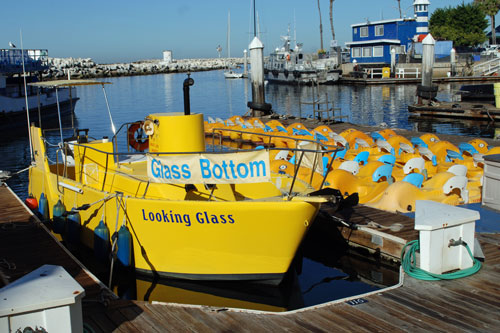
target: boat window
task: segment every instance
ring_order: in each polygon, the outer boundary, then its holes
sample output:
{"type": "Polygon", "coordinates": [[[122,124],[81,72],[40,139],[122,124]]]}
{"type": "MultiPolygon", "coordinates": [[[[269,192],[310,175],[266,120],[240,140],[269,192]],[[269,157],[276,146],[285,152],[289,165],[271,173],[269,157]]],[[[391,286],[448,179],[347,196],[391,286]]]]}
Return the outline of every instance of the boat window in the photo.
{"type": "Polygon", "coordinates": [[[378,36],[383,36],[384,34],[384,26],[382,25],[379,25],[375,26],[375,35],[378,36]]]}
{"type": "Polygon", "coordinates": [[[354,28],[353,33],[356,34],[357,34],[357,28],[354,28]]]}
{"type": "Polygon", "coordinates": [[[360,27],[360,37],[368,37],[368,27],[360,27]]]}
{"type": "Polygon", "coordinates": [[[370,47],[364,47],[362,50],[362,56],[365,57],[372,57],[372,48],[370,47]]]}
{"type": "Polygon", "coordinates": [[[374,46],[373,49],[373,56],[376,57],[382,57],[384,56],[383,47],[384,46],[374,46]]]}
{"type": "Polygon", "coordinates": [[[303,54],[299,54],[298,57],[301,61],[303,58],[303,54]]]}

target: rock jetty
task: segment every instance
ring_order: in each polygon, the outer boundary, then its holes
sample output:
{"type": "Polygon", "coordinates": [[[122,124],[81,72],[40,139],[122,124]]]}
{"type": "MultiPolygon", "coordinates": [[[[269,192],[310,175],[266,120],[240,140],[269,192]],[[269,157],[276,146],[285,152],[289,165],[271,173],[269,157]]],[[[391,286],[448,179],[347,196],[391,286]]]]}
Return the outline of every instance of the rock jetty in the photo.
{"type": "Polygon", "coordinates": [[[239,64],[243,63],[243,59],[237,58],[224,59],[220,58],[208,59],[182,59],[165,62],[161,60],[146,60],[129,63],[103,64],[98,64],[89,58],[49,58],[49,64],[50,68],[42,74],[44,79],[60,79],[67,78],[69,73],[70,77],[74,79],[127,76],[156,74],[165,73],[189,72],[214,70],[226,68],[229,62],[232,67],[236,67],[239,64]]]}

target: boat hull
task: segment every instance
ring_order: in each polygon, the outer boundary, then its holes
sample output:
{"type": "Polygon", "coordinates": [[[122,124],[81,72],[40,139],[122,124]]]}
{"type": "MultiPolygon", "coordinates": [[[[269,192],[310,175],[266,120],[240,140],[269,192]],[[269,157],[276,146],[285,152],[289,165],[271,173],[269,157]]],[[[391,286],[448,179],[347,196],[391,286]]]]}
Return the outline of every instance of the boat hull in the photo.
{"type": "Polygon", "coordinates": [[[304,71],[294,71],[272,70],[265,70],[265,79],[271,83],[286,84],[292,84],[309,85],[313,83],[324,84],[334,84],[338,82],[341,76],[342,72],[341,70],[319,71],[320,70],[304,71]]]}
{"type": "MultiPolygon", "coordinates": [[[[0,136],[5,136],[14,134],[28,133],[27,128],[27,117],[25,109],[20,111],[0,112],[0,136]]],[[[59,122],[57,106],[56,104],[49,104],[40,106],[40,115],[37,107],[30,108],[29,117],[30,115],[30,122],[40,126],[40,117],[43,128],[51,128],[59,126],[59,122]]],[[[60,102],[59,108],[61,113],[62,120],[65,121],[73,115],[75,106],[79,98],[74,98],[71,100],[67,100],[60,102]]]]}
{"type": "MultiPolygon", "coordinates": [[[[111,198],[103,206],[102,202],[80,212],[82,224],[79,240],[92,249],[94,240],[93,232],[102,218],[106,224],[111,235],[119,229],[122,224],[126,225],[132,236],[132,260],[135,270],[141,273],[194,280],[234,280],[265,281],[271,283],[278,283],[289,268],[299,246],[318,212],[319,204],[300,201],[287,201],[280,198],[269,200],[217,201],[168,200],[140,198],[124,195],[121,208],[117,210],[117,198],[111,198]]],[[[104,199],[111,192],[102,191],[90,186],[80,184],[68,178],[58,177],[53,172],[46,172],[45,168],[38,165],[30,170],[30,190],[38,199],[43,191],[49,202],[49,210],[52,215],[52,207],[60,197],[67,210],[104,199]],[[82,194],[56,186],[57,181],[82,189],[82,194]]]]}

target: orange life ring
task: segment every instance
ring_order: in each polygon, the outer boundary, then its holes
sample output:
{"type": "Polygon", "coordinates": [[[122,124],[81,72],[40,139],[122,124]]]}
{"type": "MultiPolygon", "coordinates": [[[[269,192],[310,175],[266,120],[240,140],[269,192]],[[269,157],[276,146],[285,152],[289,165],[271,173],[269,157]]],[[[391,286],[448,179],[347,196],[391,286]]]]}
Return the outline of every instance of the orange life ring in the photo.
{"type": "Polygon", "coordinates": [[[291,59],[290,54],[289,55],[288,53],[286,57],[287,61],[291,61],[289,60],[291,59]]]}
{"type": "Polygon", "coordinates": [[[144,131],[142,128],[143,123],[144,122],[140,121],[134,123],[129,127],[127,132],[129,145],[137,151],[141,151],[141,152],[149,148],[149,139],[147,136],[143,137],[144,131]]]}

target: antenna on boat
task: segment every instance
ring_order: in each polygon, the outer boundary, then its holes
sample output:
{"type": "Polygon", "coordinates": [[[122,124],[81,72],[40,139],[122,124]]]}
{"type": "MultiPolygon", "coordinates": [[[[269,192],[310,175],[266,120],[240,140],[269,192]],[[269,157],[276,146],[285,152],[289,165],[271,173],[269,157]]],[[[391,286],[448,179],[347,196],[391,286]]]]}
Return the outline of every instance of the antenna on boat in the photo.
{"type": "Polygon", "coordinates": [[[109,105],[107,95],[105,89],[104,84],[103,82],[102,87],[104,96],[108,113],[110,119],[112,130],[114,135],[116,135],[116,131],[115,126],[113,122],[112,116],[111,114],[109,105]]]}
{"type": "Polygon", "coordinates": [[[21,51],[22,61],[23,75],[24,83],[24,87],[25,101],[27,117],[28,129],[29,142],[30,152],[30,158],[32,162],[33,160],[33,152],[31,136],[30,121],[29,110],[27,93],[26,74],[25,67],[24,54],[23,41],[22,34],[22,30],[20,30],[21,51]]]}
{"type": "Polygon", "coordinates": [[[296,31],[296,18],[295,7],[294,9],[294,50],[298,49],[297,48],[297,44],[296,31]]]}

